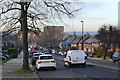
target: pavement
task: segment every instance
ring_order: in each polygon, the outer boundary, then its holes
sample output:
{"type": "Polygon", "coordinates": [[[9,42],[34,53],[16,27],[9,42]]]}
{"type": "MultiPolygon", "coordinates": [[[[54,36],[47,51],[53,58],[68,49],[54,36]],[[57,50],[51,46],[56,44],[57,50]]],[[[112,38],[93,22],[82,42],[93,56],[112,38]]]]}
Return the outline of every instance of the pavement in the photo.
{"type": "Polygon", "coordinates": [[[113,63],[112,59],[109,59],[103,60],[103,58],[100,58],[88,57],[87,64],[93,65],[99,67],[109,69],[111,70],[120,71],[119,67],[120,65],[120,63],[113,63]]]}
{"type": "Polygon", "coordinates": [[[7,62],[2,65],[2,80],[11,80],[9,79],[14,80],[14,79],[17,80],[15,79],[20,80],[28,80],[26,79],[31,80],[40,80],[36,73],[34,69],[30,63],[29,61],[29,68],[33,71],[29,72],[16,72],[16,70],[18,70],[22,68],[23,60],[23,52],[21,52],[18,56],[18,58],[11,59],[11,60],[7,62]]]}

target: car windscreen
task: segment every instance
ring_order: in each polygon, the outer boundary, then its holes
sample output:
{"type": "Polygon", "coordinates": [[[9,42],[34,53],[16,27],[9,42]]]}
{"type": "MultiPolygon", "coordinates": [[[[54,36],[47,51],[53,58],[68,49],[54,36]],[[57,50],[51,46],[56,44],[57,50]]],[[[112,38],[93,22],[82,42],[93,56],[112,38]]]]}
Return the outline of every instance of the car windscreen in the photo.
{"type": "Polygon", "coordinates": [[[54,58],[51,56],[42,56],[41,55],[40,60],[52,59],[54,58]]]}

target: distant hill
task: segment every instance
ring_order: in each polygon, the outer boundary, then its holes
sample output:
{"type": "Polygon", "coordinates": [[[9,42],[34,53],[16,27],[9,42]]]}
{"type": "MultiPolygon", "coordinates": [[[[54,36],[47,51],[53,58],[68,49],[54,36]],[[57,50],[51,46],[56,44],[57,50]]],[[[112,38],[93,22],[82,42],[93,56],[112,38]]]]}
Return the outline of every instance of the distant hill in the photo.
{"type": "MultiPolygon", "coordinates": [[[[63,32],[66,34],[71,35],[76,35],[74,34],[78,35],[82,35],[82,32],[63,32]]],[[[96,32],[84,32],[84,34],[96,35],[98,33],[96,32]]]]}

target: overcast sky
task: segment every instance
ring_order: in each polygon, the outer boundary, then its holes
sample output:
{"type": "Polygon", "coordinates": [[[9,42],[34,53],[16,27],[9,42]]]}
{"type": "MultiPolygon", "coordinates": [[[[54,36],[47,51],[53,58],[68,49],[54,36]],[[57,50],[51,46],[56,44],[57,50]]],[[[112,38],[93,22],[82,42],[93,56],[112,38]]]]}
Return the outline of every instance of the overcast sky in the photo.
{"type": "MultiPolygon", "coordinates": [[[[75,17],[71,19],[64,19],[65,23],[67,23],[67,25],[65,25],[65,32],[77,31],[81,31],[81,20],[85,21],[84,22],[84,31],[97,31],[101,25],[106,24],[110,25],[109,24],[116,26],[118,25],[118,1],[113,0],[115,1],[110,0],[112,1],[110,1],[106,2],[108,1],[103,2],[105,1],[97,2],[98,1],[94,2],[82,2],[85,4],[82,4],[83,8],[78,12],[80,13],[75,14],[75,17]]],[[[59,23],[59,25],[64,25],[63,23],[59,23]]]]}
{"type": "Polygon", "coordinates": [[[75,13],[75,17],[70,19],[68,18],[62,17],[64,22],[65,23],[63,23],[59,21],[56,22],[58,23],[54,23],[50,25],[59,25],[59,26],[63,25],[65,29],[64,31],[66,32],[81,31],[81,20],[85,21],[84,22],[84,31],[90,32],[91,31],[98,31],[99,27],[101,27],[101,25],[106,24],[110,24],[116,26],[118,25],[118,1],[120,1],[120,0],[64,0],[67,1],[76,2],[80,2],[79,6],[78,4],[77,6],[74,3],[73,7],[74,5],[77,7],[83,7],[82,8],[79,12],[75,13]]]}

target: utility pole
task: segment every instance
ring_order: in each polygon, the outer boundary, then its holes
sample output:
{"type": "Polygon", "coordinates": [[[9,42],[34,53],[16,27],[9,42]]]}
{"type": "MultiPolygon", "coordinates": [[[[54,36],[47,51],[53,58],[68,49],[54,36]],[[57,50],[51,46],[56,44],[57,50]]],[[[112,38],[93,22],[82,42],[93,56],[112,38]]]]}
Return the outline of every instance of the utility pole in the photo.
{"type": "Polygon", "coordinates": [[[84,30],[84,21],[81,21],[82,25],[82,50],[84,50],[84,45],[83,40],[83,36],[84,32],[83,34],[84,30]]]}
{"type": "Polygon", "coordinates": [[[111,42],[111,38],[112,26],[110,26],[109,29],[109,50],[110,48],[111,42]]]}

